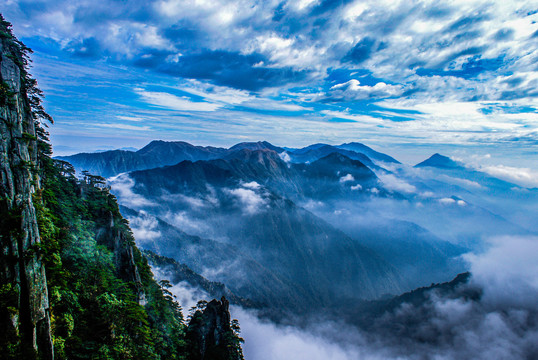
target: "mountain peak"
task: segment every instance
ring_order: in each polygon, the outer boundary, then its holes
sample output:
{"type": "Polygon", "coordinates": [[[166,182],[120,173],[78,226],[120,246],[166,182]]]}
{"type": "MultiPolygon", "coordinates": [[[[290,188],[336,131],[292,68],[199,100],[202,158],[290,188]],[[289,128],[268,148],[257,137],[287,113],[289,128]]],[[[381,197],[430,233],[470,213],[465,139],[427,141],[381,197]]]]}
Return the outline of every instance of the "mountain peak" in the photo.
{"type": "Polygon", "coordinates": [[[361,143],[355,142],[350,142],[336,146],[337,148],[364,154],[365,155],[372,159],[388,163],[394,163],[399,164],[400,162],[392,157],[386,154],[378,152],[367,146],[361,143]]]}
{"type": "Polygon", "coordinates": [[[431,167],[447,169],[451,169],[462,168],[461,164],[445,156],[438,153],[436,153],[427,159],[415,165],[415,167],[431,167]]]}
{"type": "Polygon", "coordinates": [[[369,174],[371,171],[366,165],[359,160],[355,160],[345,155],[335,151],[322,158],[319,159],[311,163],[311,166],[334,169],[353,168],[357,169],[366,170],[369,174]]]}
{"type": "Polygon", "coordinates": [[[328,146],[329,146],[328,144],[320,143],[316,143],[300,149],[296,149],[293,151],[291,151],[295,154],[304,154],[313,150],[314,150],[328,146]]]}
{"type": "Polygon", "coordinates": [[[275,151],[278,153],[285,151],[285,149],[275,146],[270,143],[266,141],[259,141],[257,142],[245,142],[239,143],[229,148],[230,151],[234,151],[243,149],[254,150],[262,150],[266,149],[275,151]]]}
{"type": "Polygon", "coordinates": [[[141,154],[143,154],[151,152],[156,150],[156,149],[160,150],[164,148],[178,147],[182,147],[186,148],[195,147],[195,146],[183,141],[171,141],[157,140],[153,140],[145,146],[139,150],[137,151],[141,154]]]}
{"type": "Polygon", "coordinates": [[[353,160],[347,156],[344,155],[336,151],[335,151],[320,159],[316,161],[318,162],[322,162],[341,163],[351,163],[353,160]]]}
{"type": "Polygon", "coordinates": [[[231,152],[227,155],[223,157],[224,160],[237,159],[244,161],[253,161],[260,162],[265,159],[282,161],[279,156],[277,152],[273,150],[265,148],[263,149],[256,149],[254,150],[246,148],[241,148],[241,149],[231,152]]]}

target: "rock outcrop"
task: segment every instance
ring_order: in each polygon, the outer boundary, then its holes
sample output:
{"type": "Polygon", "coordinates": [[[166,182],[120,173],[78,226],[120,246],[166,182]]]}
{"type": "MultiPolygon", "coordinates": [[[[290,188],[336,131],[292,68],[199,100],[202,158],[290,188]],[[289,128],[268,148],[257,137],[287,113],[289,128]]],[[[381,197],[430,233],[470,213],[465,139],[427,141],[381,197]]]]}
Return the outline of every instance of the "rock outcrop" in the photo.
{"type": "Polygon", "coordinates": [[[189,356],[189,360],[238,360],[243,358],[240,343],[241,339],[235,334],[231,326],[228,300],[223,296],[220,302],[215,299],[211,301],[203,308],[196,311],[191,318],[187,332],[187,340],[191,349],[189,356]]]}
{"type": "Polygon", "coordinates": [[[0,137],[0,232],[1,247],[0,276],[3,301],[8,302],[2,306],[0,330],[3,341],[10,337],[19,337],[21,342],[21,350],[26,358],[37,357],[50,360],[53,356],[50,328],[49,307],[45,269],[40,257],[39,246],[40,240],[35,209],[31,198],[40,186],[40,180],[37,171],[37,156],[36,117],[32,105],[36,100],[36,94],[32,93],[32,80],[28,76],[24,67],[26,60],[23,45],[12,36],[9,24],[0,17],[0,137]]]}

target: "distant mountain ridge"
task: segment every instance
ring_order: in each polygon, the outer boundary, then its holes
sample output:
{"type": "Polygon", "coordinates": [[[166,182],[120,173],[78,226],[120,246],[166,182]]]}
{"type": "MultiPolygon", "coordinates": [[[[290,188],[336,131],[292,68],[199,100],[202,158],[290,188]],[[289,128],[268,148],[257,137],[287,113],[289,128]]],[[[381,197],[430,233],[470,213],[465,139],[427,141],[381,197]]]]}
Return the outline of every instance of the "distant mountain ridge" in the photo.
{"type": "MultiPolygon", "coordinates": [[[[398,231],[388,237],[387,231],[369,234],[402,245],[394,253],[406,252],[406,258],[393,269],[393,261],[383,256],[362,238],[348,235],[326,221],[326,217],[317,215],[296,204],[310,201],[327,202],[340,199],[366,200],[373,196],[381,198],[398,195],[385,189],[376,174],[361,161],[352,159],[339,152],[334,152],[310,163],[288,163],[272,149],[259,149],[255,146],[246,146],[219,159],[191,161],[187,160],[175,165],[131,172],[111,180],[112,190],[119,189],[127,183],[130,188],[129,197],[142,197],[150,205],[139,207],[133,202],[134,209],[148,213],[142,215],[132,211],[122,210],[136,230],[138,224],[155,224],[155,228],[141,230],[160,234],[155,240],[137,239],[141,247],[184,263],[203,276],[206,271],[213,275],[207,279],[224,283],[238,296],[247,297],[265,308],[304,311],[320,306],[332,307],[340,301],[362,298],[374,298],[387,293],[398,293],[399,289],[409,289],[412,282],[404,277],[411,273],[404,269],[414,261],[411,249],[418,248],[428,264],[439,260],[444,261],[454,253],[434,244],[441,241],[422,229],[401,223],[398,231]],[[414,243],[407,241],[416,231],[421,233],[414,243]],[[236,275],[246,273],[251,276],[236,275]]],[[[129,207],[129,198],[124,199],[120,190],[118,197],[129,207]]],[[[442,279],[444,274],[437,272],[432,279],[442,279]]]]}
{"type": "Polygon", "coordinates": [[[399,164],[400,162],[392,157],[383,153],[378,152],[361,143],[353,142],[351,143],[347,143],[337,146],[338,148],[342,149],[356,152],[364,154],[369,157],[373,159],[389,163],[394,163],[399,164]]]}
{"type": "Polygon", "coordinates": [[[110,177],[125,172],[148,169],[162,166],[173,165],[185,160],[195,161],[200,160],[207,160],[219,158],[228,150],[219,148],[196,146],[181,141],[171,142],[157,140],[151,142],[141,149],[135,152],[119,150],[115,150],[96,153],[81,153],[70,156],[61,156],[56,158],[69,162],[79,171],[85,170],[91,173],[105,177],[110,177]]]}
{"type": "Polygon", "coordinates": [[[275,146],[266,141],[239,143],[227,149],[209,146],[197,146],[181,141],[172,141],[154,140],[144,147],[137,151],[114,150],[89,153],[83,153],[67,156],[59,156],[58,159],[70,162],[79,171],[86,170],[93,174],[99,175],[108,178],[126,172],[173,165],[186,160],[194,162],[200,160],[210,160],[233,157],[235,152],[247,150],[252,151],[265,150],[280,154],[283,159],[287,158],[295,163],[312,162],[335,152],[343,154],[355,160],[359,160],[370,167],[377,167],[370,157],[376,161],[398,163],[398,161],[387,155],[378,152],[360,143],[352,143],[335,146],[324,144],[317,144],[301,149],[292,149],[275,146]]]}

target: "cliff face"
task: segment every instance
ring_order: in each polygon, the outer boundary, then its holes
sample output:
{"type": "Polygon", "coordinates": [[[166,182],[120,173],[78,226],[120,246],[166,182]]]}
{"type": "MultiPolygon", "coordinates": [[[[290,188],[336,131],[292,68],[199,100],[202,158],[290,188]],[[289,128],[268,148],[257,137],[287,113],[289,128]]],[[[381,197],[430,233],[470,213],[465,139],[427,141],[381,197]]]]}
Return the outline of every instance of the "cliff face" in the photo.
{"type": "Polygon", "coordinates": [[[36,168],[37,160],[37,145],[35,121],[28,95],[28,79],[24,67],[25,61],[21,46],[12,36],[4,21],[0,17],[0,137],[0,213],[1,245],[0,277],[2,286],[2,294],[12,301],[6,308],[2,307],[1,331],[5,331],[4,339],[8,336],[20,336],[24,351],[34,352],[44,359],[52,358],[52,346],[50,330],[49,309],[45,269],[38,251],[40,240],[35,211],[32,201],[33,194],[39,189],[40,183],[36,168]]]}
{"type": "Polygon", "coordinates": [[[228,300],[222,296],[221,302],[215,299],[208,303],[203,307],[195,312],[192,317],[187,330],[187,340],[190,345],[191,349],[188,360],[239,360],[243,359],[242,351],[240,345],[241,340],[237,335],[231,325],[228,300]]]}
{"type": "Polygon", "coordinates": [[[113,263],[116,270],[116,275],[124,281],[132,283],[136,290],[138,301],[142,302],[145,297],[141,279],[134,253],[134,240],[123,219],[117,212],[116,216],[112,211],[107,211],[99,216],[106,221],[104,225],[96,231],[96,237],[97,243],[105,246],[113,253],[113,263]]]}

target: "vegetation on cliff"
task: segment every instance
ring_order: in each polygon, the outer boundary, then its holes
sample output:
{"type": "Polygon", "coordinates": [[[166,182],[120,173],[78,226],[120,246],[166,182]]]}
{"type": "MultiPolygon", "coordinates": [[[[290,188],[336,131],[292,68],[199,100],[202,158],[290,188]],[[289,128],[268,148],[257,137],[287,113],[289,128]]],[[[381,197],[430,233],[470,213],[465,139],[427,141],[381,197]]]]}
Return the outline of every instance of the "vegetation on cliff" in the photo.
{"type": "MultiPolygon", "coordinates": [[[[203,341],[205,347],[213,340],[202,337],[187,341],[187,334],[197,329],[186,324],[180,306],[169,291],[167,282],[156,282],[146,259],[137,248],[127,221],[121,216],[115,197],[111,194],[103,178],[85,173],[82,178],[76,178],[74,169],[69,163],[51,159],[52,152],[42,121],[53,121],[40,104],[42,95],[35,80],[28,75],[29,50],[12,35],[11,25],[0,16],[2,82],[0,86],[0,108],[2,116],[2,173],[0,219],[2,244],[0,302],[0,358],[52,359],[198,359],[200,346],[196,341],[203,341]],[[22,151],[20,158],[8,157],[14,149],[22,151]],[[47,340],[52,346],[40,346],[40,338],[47,340]],[[26,186],[12,186],[14,180],[26,186]],[[17,133],[11,129],[18,126],[22,130],[17,133]],[[35,228],[33,237],[27,236],[35,228]],[[25,329],[24,318],[29,318],[25,329]],[[19,198],[28,199],[20,203],[19,198]]],[[[219,359],[239,359],[241,352],[230,353],[229,348],[237,349],[239,342],[237,328],[232,329],[226,305],[226,313],[219,316],[229,323],[220,323],[218,327],[227,331],[221,336],[219,359]]]]}
{"type": "Polygon", "coordinates": [[[44,189],[36,194],[35,199],[42,242],[39,250],[43,252],[48,278],[51,306],[51,324],[56,358],[99,358],[122,359],[136,358],[153,359],[161,358],[176,359],[186,352],[183,336],[185,327],[181,310],[166,288],[155,282],[147,262],[136,247],[126,221],[121,217],[115,199],[108,191],[101,178],[88,175],[79,181],[68,163],[54,161],[48,157],[41,157],[40,170],[44,189]]]}

